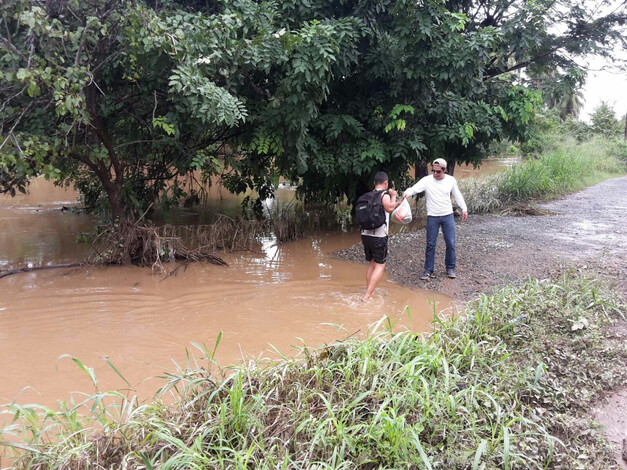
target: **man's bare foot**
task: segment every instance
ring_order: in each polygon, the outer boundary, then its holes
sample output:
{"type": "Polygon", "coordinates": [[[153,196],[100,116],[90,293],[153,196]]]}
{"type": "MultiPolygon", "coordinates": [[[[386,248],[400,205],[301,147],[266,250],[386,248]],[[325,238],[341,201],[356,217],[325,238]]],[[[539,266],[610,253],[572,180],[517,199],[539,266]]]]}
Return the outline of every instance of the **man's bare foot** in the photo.
{"type": "Polygon", "coordinates": [[[372,301],[373,300],[372,296],[362,297],[362,302],[367,303],[372,301]]]}

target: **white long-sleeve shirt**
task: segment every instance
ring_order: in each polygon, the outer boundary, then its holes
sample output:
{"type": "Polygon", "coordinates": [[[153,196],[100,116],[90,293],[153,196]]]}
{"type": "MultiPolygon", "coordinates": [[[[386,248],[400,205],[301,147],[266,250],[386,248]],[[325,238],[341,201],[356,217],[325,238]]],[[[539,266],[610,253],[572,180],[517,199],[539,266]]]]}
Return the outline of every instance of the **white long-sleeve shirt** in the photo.
{"type": "Polygon", "coordinates": [[[427,216],[445,216],[453,213],[453,209],[450,195],[452,194],[463,212],[467,212],[467,207],[458,186],[456,179],[452,176],[445,174],[441,180],[437,180],[431,175],[421,178],[416,184],[409,188],[404,193],[405,196],[409,197],[419,193],[425,191],[426,195],[427,216]]]}

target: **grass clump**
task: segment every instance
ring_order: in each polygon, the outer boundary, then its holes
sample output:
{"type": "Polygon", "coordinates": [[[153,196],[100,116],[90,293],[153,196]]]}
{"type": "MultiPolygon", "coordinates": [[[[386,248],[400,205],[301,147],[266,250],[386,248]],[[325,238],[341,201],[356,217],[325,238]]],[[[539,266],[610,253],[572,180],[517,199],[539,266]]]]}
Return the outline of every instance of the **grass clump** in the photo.
{"type": "Polygon", "coordinates": [[[578,190],[612,176],[625,174],[625,160],[617,153],[616,144],[604,142],[599,137],[584,143],[566,142],[558,148],[497,174],[479,179],[469,178],[460,181],[459,185],[466,201],[470,213],[486,213],[519,203],[559,196],[578,190]]]}
{"type": "MultiPolygon", "coordinates": [[[[15,421],[0,434],[6,445],[20,436],[22,442],[11,447],[17,451],[14,469],[56,469],[121,468],[148,469],[278,468],[291,469],[376,469],[381,468],[460,469],[502,468],[507,469],[606,469],[612,467],[608,447],[595,433],[580,433],[591,425],[584,417],[588,405],[603,391],[627,379],[627,352],[622,344],[614,343],[603,334],[610,323],[623,319],[624,303],[603,286],[575,271],[555,281],[529,280],[524,286],[507,288],[469,304],[463,316],[435,321],[431,335],[416,335],[408,331],[397,332],[382,318],[365,340],[351,339],[315,350],[304,348],[297,359],[288,359],[263,367],[254,361],[235,369],[221,369],[226,375],[216,378],[194,360],[169,378],[153,403],[138,405],[132,400],[105,406],[106,394],[98,394],[82,403],[91,407],[92,418],[77,419],[78,406],[64,406],[59,411],[11,405],[6,412],[15,421]]],[[[209,363],[214,354],[205,351],[209,363]]]]}

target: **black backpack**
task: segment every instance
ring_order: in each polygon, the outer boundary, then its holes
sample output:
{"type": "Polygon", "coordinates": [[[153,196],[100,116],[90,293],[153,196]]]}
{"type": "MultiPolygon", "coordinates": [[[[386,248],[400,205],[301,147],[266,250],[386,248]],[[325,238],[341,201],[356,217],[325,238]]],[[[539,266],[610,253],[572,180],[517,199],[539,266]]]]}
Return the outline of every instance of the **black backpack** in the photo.
{"type": "Polygon", "coordinates": [[[382,196],[388,192],[386,191],[374,190],[364,194],[358,198],[355,208],[356,219],[362,230],[371,230],[379,227],[386,223],[386,213],[382,204],[382,196]]]}

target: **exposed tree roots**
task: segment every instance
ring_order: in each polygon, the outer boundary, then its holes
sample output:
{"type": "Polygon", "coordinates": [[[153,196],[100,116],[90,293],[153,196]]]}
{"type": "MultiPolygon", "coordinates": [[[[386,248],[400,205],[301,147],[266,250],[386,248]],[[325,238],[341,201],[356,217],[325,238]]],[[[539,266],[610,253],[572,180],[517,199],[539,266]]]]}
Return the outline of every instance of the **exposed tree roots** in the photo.
{"type": "Polygon", "coordinates": [[[258,243],[259,236],[269,229],[267,221],[243,221],[221,216],[215,223],[208,225],[160,226],[132,223],[119,224],[100,233],[94,241],[94,254],[89,261],[93,264],[115,264],[148,266],[166,273],[164,263],[175,261],[185,261],[190,262],[205,261],[219,265],[228,265],[216,252],[221,251],[227,252],[253,249],[258,243]]]}
{"type": "Polygon", "coordinates": [[[93,254],[83,263],[77,263],[17,269],[0,273],[0,278],[13,274],[37,270],[90,265],[131,265],[148,266],[168,275],[165,263],[176,261],[194,262],[204,261],[223,266],[228,264],[216,253],[221,252],[244,251],[257,249],[261,236],[273,236],[280,242],[292,240],[302,235],[296,227],[294,221],[283,220],[278,222],[271,220],[252,221],[232,218],[220,214],[214,223],[205,225],[157,226],[129,221],[122,222],[102,228],[92,242],[93,254]]]}

